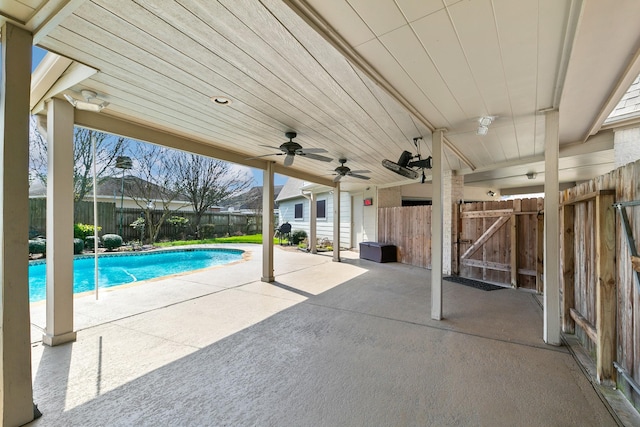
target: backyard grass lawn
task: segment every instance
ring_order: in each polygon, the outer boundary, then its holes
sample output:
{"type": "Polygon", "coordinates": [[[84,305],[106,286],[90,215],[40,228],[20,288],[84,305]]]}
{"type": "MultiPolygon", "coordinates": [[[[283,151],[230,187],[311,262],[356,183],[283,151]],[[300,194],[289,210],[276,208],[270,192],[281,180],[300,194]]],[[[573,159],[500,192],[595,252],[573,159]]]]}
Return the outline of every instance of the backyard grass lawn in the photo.
{"type": "MultiPolygon", "coordinates": [[[[234,236],[217,238],[198,240],[187,240],[156,243],[155,246],[162,247],[181,246],[185,245],[202,244],[225,243],[229,244],[238,243],[238,244],[243,243],[262,244],[262,234],[253,234],[255,235],[234,236]]],[[[274,244],[280,243],[278,239],[274,238],[274,244]]]]}

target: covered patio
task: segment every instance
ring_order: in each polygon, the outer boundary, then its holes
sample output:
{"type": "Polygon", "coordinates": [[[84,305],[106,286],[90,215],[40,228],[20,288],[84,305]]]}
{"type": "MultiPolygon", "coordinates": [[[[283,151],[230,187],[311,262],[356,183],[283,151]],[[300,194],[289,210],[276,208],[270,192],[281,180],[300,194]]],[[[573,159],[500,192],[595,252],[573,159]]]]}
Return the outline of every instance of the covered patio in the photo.
{"type": "Polygon", "coordinates": [[[429,299],[430,287],[423,282],[424,270],[400,264],[380,264],[358,259],[354,252],[343,253],[343,262],[327,268],[332,258],[276,248],[274,256],[278,280],[270,284],[254,280],[262,259],[256,247],[242,247],[253,254],[247,262],[103,293],[105,299],[97,303],[91,296],[76,298],[77,321],[80,325],[76,342],[56,347],[33,344],[34,398],[45,415],[29,425],[38,426],[61,425],[287,425],[310,426],[360,425],[561,425],[602,426],[637,423],[628,407],[614,415],[603,394],[608,392],[589,381],[567,348],[545,345],[541,338],[542,309],[537,294],[507,288],[489,292],[448,282],[443,285],[447,320],[433,321],[424,309],[424,301],[429,299]]]}
{"type": "MultiPolygon", "coordinates": [[[[570,0],[377,0],[374,7],[366,0],[203,1],[9,0],[0,5],[2,47],[0,213],[0,392],[2,425],[15,426],[33,421],[35,400],[45,412],[41,425],[58,416],[60,423],[100,423],[119,413],[122,418],[109,424],[161,423],[169,419],[194,424],[304,424],[381,421],[388,424],[545,423],[607,424],[615,421],[562,344],[559,191],[614,170],[615,131],[604,122],[640,71],[639,2],[570,0]],[[90,308],[72,294],[73,126],[85,127],[263,170],[263,245],[249,268],[217,290],[210,274],[195,273],[197,292],[185,299],[169,285],[166,302],[155,306],[145,291],[140,303],[148,311],[127,314],[130,302],[114,293],[90,308]],[[340,248],[302,268],[297,253],[284,256],[273,245],[273,180],[276,173],[329,187],[333,193],[333,242],[340,242],[340,191],[349,191],[370,202],[359,218],[361,240],[378,240],[378,207],[400,206],[407,187],[432,203],[431,270],[342,260],[340,248]],[[453,209],[468,191],[484,201],[500,194],[544,191],[544,294],[540,297],[512,290],[482,293],[443,281],[451,266],[453,209]],[[27,285],[29,114],[46,129],[48,149],[47,204],[47,302],[30,313],[27,285]],[[237,295],[254,296],[258,317],[234,324],[236,310],[208,318],[216,299],[237,295]],[[354,170],[367,170],[368,182],[328,177],[341,158],[354,170]],[[301,148],[328,155],[333,164],[290,152],[283,143],[293,131],[301,148]],[[393,162],[397,157],[432,161],[409,174],[393,162]],[[30,68],[33,45],[49,51],[35,72],[30,68]],[[43,345],[32,346],[30,338],[41,334],[43,345]],[[113,322],[106,315],[110,311],[124,315],[113,322]],[[321,277],[333,285],[323,289],[321,277]]],[[[133,286],[121,295],[141,291],[133,286]]],[[[624,126],[639,125],[633,117],[624,126]]]]}

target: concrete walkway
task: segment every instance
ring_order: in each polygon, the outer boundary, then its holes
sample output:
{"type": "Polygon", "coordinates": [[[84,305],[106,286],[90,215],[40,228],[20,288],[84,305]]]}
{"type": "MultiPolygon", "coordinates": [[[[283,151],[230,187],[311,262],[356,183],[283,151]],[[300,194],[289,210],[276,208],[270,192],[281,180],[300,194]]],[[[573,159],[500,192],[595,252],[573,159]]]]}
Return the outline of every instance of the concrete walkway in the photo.
{"type": "MultiPolygon", "coordinates": [[[[496,426],[616,426],[616,421],[566,348],[547,346],[542,341],[542,311],[535,294],[507,289],[488,292],[452,283],[444,284],[444,321],[430,321],[429,271],[400,264],[379,264],[357,259],[357,254],[346,252],[342,263],[333,263],[330,257],[275,248],[276,283],[261,283],[261,247],[245,244],[249,260],[232,265],[144,283],[102,293],[99,302],[90,295],[75,298],[77,342],[52,348],[33,342],[34,399],[44,415],[32,426],[457,426],[461,425],[496,426]]],[[[43,326],[44,305],[33,304],[34,340],[40,340],[38,328],[43,326]]]]}

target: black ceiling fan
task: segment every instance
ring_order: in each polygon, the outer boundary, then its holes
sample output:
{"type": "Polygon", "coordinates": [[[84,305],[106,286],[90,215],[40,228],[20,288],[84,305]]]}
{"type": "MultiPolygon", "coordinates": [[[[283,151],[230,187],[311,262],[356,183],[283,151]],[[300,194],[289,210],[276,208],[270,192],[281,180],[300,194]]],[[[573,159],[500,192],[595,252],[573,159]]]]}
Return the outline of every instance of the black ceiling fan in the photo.
{"type": "Polygon", "coordinates": [[[278,147],[274,147],[265,145],[260,145],[262,146],[275,149],[279,149],[282,153],[275,153],[253,157],[256,158],[265,157],[273,155],[286,155],[284,162],[284,166],[289,166],[293,164],[295,156],[303,156],[310,159],[327,162],[331,161],[334,159],[324,156],[319,155],[316,153],[326,153],[327,150],[320,148],[304,148],[299,144],[292,140],[297,136],[297,132],[286,132],[285,135],[289,140],[278,147]]]}
{"type": "Polygon", "coordinates": [[[342,177],[347,176],[351,177],[365,180],[369,180],[370,177],[360,174],[367,173],[371,172],[368,170],[352,170],[348,167],[344,165],[348,159],[342,158],[339,159],[340,166],[336,167],[334,171],[336,172],[336,176],[333,181],[336,182],[340,181],[342,177]]]}

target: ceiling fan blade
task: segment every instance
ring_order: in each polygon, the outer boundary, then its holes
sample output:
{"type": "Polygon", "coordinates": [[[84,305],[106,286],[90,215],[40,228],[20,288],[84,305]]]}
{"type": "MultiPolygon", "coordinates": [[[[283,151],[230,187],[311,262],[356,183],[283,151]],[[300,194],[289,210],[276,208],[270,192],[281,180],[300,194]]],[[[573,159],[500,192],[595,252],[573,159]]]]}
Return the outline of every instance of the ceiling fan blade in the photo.
{"type": "Polygon", "coordinates": [[[291,166],[293,163],[294,159],[294,155],[290,154],[287,154],[284,161],[284,166],[291,166]]]}
{"type": "Polygon", "coordinates": [[[303,148],[299,150],[297,150],[299,155],[300,154],[305,154],[312,153],[310,154],[317,153],[325,153],[328,151],[327,150],[320,148],[303,148]]]}
{"type": "Polygon", "coordinates": [[[310,159],[322,161],[326,162],[330,162],[334,160],[333,159],[323,156],[315,154],[301,152],[300,155],[304,156],[310,159]]]}
{"type": "Polygon", "coordinates": [[[247,160],[249,160],[261,158],[265,157],[272,156],[284,155],[284,153],[273,153],[271,154],[261,155],[248,158],[244,159],[247,160]]]}
{"type": "Polygon", "coordinates": [[[362,175],[352,173],[348,173],[348,176],[355,178],[366,180],[369,180],[370,178],[370,177],[362,175]]]}
{"type": "Polygon", "coordinates": [[[341,180],[342,176],[343,175],[338,174],[338,176],[337,174],[333,180],[333,182],[337,182],[341,180]]]}
{"type": "Polygon", "coordinates": [[[371,171],[369,170],[351,170],[350,173],[353,174],[371,173],[371,171]]]}
{"type": "Polygon", "coordinates": [[[264,147],[265,147],[277,150],[283,150],[280,147],[272,146],[261,144],[258,145],[264,147]]]}

